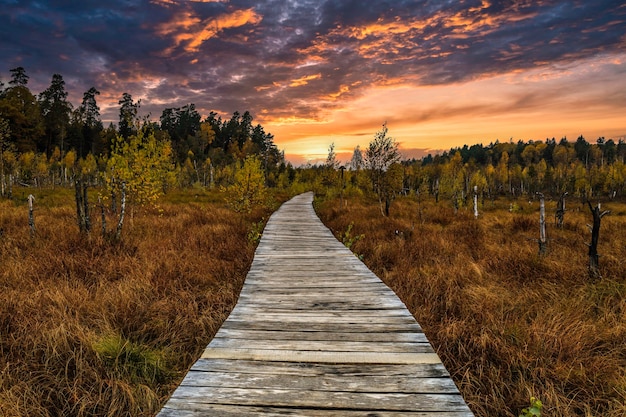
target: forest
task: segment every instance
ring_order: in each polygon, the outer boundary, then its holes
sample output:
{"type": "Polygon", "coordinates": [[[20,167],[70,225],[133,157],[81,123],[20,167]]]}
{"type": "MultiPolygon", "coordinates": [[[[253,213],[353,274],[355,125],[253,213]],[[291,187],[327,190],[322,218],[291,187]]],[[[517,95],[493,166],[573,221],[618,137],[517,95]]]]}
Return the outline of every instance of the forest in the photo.
{"type": "Polygon", "coordinates": [[[623,139],[552,139],[468,145],[417,160],[404,160],[391,127],[384,124],[363,147],[355,147],[351,161],[339,161],[332,142],[325,163],[294,168],[274,143],[274,139],[246,110],[225,120],[213,112],[203,119],[193,104],[163,110],[158,122],[140,114],[142,104],[127,93],[121,95],[118,124],[102,125],[96,87],[88,89],[78,107],[69,103],[62,75],[53,75],[50,87],[36,96],[28,89],[28,76],[22,67],[12,69],[8,85],[0,84],[0,387],[0,414],[20,416],[150,416],[157,412],[233,308],[269,215],[291,196],[313,189],[316,212],[333,233],[393,290],[417,318],[475,415],[517,417],[532,397],[542,401],[545,416],[620,416],[626,414],[626,364],[622,349],[626,342],[625,190],[626,180],[626,144],[623,139]],[[588,249],[595,209],[603,225],[597,244],[599,264],[592,271],[588,249]],[[540,208],[545,202],[547,237],[541,252],[540,208]]]}
{"type": "MultiPolygon", "coordinates": [[[[254,155],[262,164],[266,187],[289,188],[292,184],[337,185],[340,162],[335,157],[334,144],[330,144],[328,158],[325,164],[295,168],[288,163],[268,132],[259,124],[253,125],[253,117],[248,110],[242,114],[237,111],[226,121],[213,112],[203,120],[192,102],[179,108],[165,108],[157,123],[140,114],[140,101],[135,102],[128,92],[119,99],[119,122],[104,128],[96,99],[100,92],[94,86],[85,92],[81,104],[75,107],[67,101],[68,94],[61,74],[53,74],[49,88],[35,96],[28,88],[28,76],[22,66],[12,70],[9,85],[0,84],[0,175],[1,195],[10,197],[13,184],[38,187],[69,183],[79,173],[88,175],[87,181],[95,186],[106,182],[106,164],[111,155],[131,138],[141,136],[139,147],[151,140],[168,148],[162,181],[164,187],[216,186],[232,184],[237,164],[254,155]]],[[[622,137],[617,141],[601,137],[591,143],[581,136],[574,141],[550,139],[468,145],[417,160],[401,160],[397,142],[392,140],[393,149],[385,149],[388,144],[379,143],[379,149],[354,149],[353,158],[345,163],[347,192],[379,191],[388,204],[397,195],[411,191],[427,192],[435,198],[451,201],[455,206],[465,205],[476,186],[482,200],[505,196],[514,197],[533,196],[538,192],[557,197],[565,193],[582,199],[601,198],[612,199],[623,195],[626,176],[626,143],[622,137]],[[391,158],[379,162],[376,158],[391,158]],[[381,162],[384,170],[376,167],[381,162]]],[[[379,132],[385,141],[387,126],[379,132]]]]}
{"type": "Polygon", "coordinates": [[[142,136],[142,141],[167,145],[171,154],[167,159],[172,186],[208,185],[210,181],[221,183],[224,168],[253,154],[262,160],[268,184],[272,186],[286,169],[284,157],[273,142],[273,136],[265,131],[260,124],[253,125],[253,116],[247,111],[242,114],[235,112],[230,119],[224,120],[215,113],[211,113],[203,120],[193,103],[177,108],[165,108],[157,123],[140,114],[140,101],[135,102],[130,94],[124,93],[119,101],[119,122],[105,128],[101,120],[97,98],[100,93],[94,86],[84,93],[82,102],[76,108],[69,102],[64,80],[60,74],[53,74],[49,88],[35,96],[28,88],[28,76],[22,66],[11,70],[11,79],[6,87],[0,83],[0,148],[1,152],[2,196],[10,196],[13,184],[44,186],[59,183],[67,184],[69,178],[80,170],[91,175],[90,182],[96,184],[103,177],[95,174],[102,172],[117,143],[130,142],[131,137],[142,136]]]}

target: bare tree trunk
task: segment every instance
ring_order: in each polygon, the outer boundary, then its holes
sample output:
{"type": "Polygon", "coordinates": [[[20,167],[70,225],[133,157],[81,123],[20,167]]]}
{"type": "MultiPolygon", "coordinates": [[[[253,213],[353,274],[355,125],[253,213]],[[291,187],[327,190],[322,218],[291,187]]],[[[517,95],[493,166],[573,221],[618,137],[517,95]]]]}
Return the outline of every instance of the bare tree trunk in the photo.
{"type": "Polygon", "coordinates": [[[119,220],[117,225],[116,234],[116,238],[118,241],[121,237],[122,228],[124,220],[125,213],[126,207],[126,186],[125,182],[122,182],[121,197],[121,207],[119,220]]]}
{"type": "Polygon", "coordinates": [[[599,255],[597,252],[597,247],[599,239],[599,234],[602,216],[603,217],[611,212],[609,211],[600,212],[601,207],[599,202],[596,208],[592,207],[591,203],[587,201],[593,217],[593,225],[590,227],[592,234],[591,244],[588,244],[589,249],[588,253],[589,257],[589,274],[591,278],[601,278],[599,267],[599,255]]]}
{"type": "Polygon", "coordinates": [[[477,186],[474,186],[473,205],[474,203],[474,214],[475,218],[478,218],[479,215],[478,210],[478,190],[477,186]]]}
{"type": "Polygon", "coordinates": [[[91,230],[91,223],[89,211],[88,192],[88,184],[87,184],[82,180],[81,179],[81,183],[83,195],[83,208],[84,218],[85,230],[88,232],[92,231],[91,230]]]}
{"type": "Polygon", "coordinates": [[[34,209],[33,204],[34,206],[35,197],[31,194],[30,193],[28,197],[29,219],[30,235],[32,238],[35,234],[34,213],[34,209]]]}
{"type": "Polygon", "coordinates": [[[540,198],[540,237],[538,241],[539,245],[539,255],[545,255],[547,251],[546,227],[545,220],[545,199],[543,193],[536,193],[540,198]]]}
{"type": "Polygon", "coordinates": [[[423,223],[423,217],[421,203],[421,193],[418,187],[416,194],[417,195],[418,213],[418,219],[421,226],[423,223]]]}
{"type": "Polygon", "coordinates": [[[455,216],[458,212],[459,206],[458,195],[456,191],[455,191],[453,195],[452,199],[454,210],[454,211],[455,216]]]}
{"type": "Polygon", "coordinates": [[[98,198],[98,202],[101,212],[101,226],[102,236],[106,236],[106,226],[107,228],[106,219],[105,208],[103,203],[101,197],[98,198]]]}
{"type": "Polygon", "coordinates": [[[89,215],[89,209],[87,189],[87,185],[80,176],[76,176],[74,180],[75,190],[75,196],[77,212],[77,219],[80,233],[86,233],[90,232],[91,227],[89,215]]]}
{"type": "Polygon", "coordinates": [[[565,205],[565,198],[568,194],[567,192],[563,192],[557,204],[557,209],[555,215],[555,222],[557,226],[557,227],[562,228],[563,226],[564,218],[565,210],[566,212],[565,205]]]}

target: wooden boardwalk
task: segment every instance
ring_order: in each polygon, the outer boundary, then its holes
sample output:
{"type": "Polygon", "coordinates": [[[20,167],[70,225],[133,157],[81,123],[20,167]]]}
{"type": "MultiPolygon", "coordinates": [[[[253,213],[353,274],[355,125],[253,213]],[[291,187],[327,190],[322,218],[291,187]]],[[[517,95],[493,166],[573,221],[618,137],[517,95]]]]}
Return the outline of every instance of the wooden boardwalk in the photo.
{"type": "Polygon", "coordinates": [[[420,327],[401,301],[320,222],[312,207],[312,192],[295,197],[283,205],[268,221],[236,307],[157,417],[218,416],[380,416],[467,417],[472,415],[420,327]]]}

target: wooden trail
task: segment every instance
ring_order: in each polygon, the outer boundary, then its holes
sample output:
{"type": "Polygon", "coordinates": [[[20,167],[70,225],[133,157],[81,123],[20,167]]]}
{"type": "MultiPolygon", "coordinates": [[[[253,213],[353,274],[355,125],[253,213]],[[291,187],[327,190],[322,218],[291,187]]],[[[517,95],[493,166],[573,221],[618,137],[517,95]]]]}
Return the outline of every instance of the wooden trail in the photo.
{"type": "Polygon", "coordinates": [[[473,416],[418,324],[397,296],[321,224],[312,207],[312,192],[297,196],[284,204],[268,221],[236,307],[157,417],[228,416],[377,416],[467,417],[473,416]]]}

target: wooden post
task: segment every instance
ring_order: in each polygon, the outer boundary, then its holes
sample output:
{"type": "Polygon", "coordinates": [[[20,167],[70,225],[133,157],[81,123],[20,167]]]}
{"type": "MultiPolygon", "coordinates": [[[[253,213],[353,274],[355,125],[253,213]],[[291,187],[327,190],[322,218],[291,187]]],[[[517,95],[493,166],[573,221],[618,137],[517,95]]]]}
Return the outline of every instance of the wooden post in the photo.
{"type": "Polygon", "coordinates": [[[29,194],[28,198],[29,218],[30,235],[33,237],[35,233],[34,214],[34,209],[33,204],[34,206],[35,197],[31,194],[29,194]]]}
{"type": "Polygon", "coordinates": [[[547,251],[546,226],[545,223],[545,199],[543,193],[537,193],[540,199],[540,237],[538,241],[539,245],[539,254],[544,256],[547,251]]]}
{"type": "Polygon", "coordinates": [[[592,234],[591,244],[588,244],[589,249],[588,253],[589,259],[589,274],[591,278],[601,278],[599,267],[599,255],[597,252],[597,247],[599,239],[599,233],[602,217],[610,213],[610,211],[601,212],[601,206],[599,202],[597,207],[593,208],[590,202],[587,200],[588,205],[591,211],[593,218],[593,225],[590,227],[592,234]]]}
{"type": "Polygon", "coordinates": [[[478,188],[475,184],[474,189],[473,203],[474,205],[474,214],[475,218],[478,218],[479,213],[478,212],[478,188]]]}

